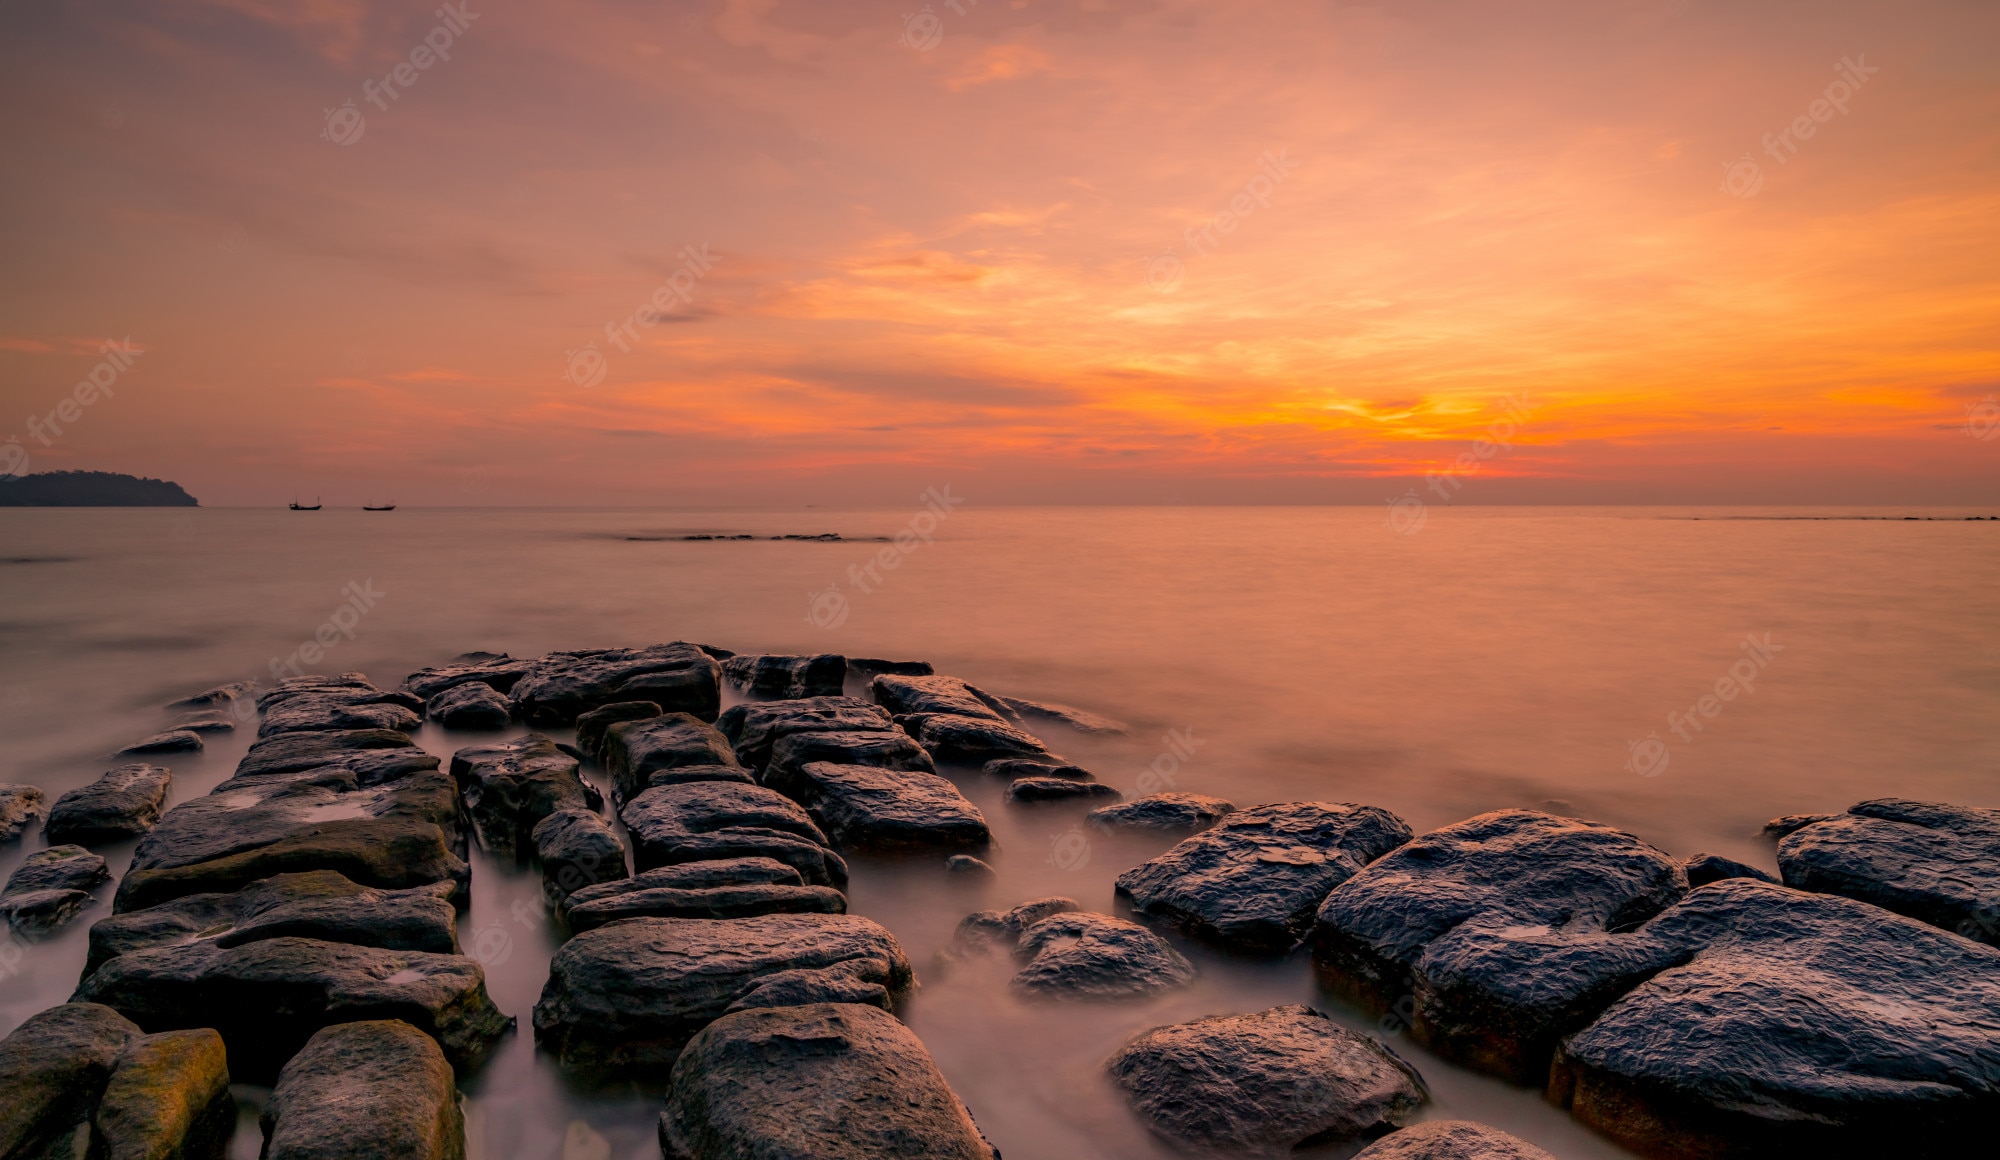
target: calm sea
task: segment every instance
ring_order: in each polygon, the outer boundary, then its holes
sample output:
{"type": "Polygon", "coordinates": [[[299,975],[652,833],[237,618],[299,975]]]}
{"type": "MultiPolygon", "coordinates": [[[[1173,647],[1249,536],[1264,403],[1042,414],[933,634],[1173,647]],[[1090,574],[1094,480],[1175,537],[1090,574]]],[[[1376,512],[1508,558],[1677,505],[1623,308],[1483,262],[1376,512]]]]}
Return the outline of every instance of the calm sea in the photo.
{"type": "MultiPolygon", "coordinates": [[[[1541,807],[1626,828],[1679,856],[1706,850],[1774,869],[1761,822],[1886,794],[2000,807],[2000,522],[1964,522],[1960,510],[1532,509],[985,509],[968,502],[941,520],[899,511],[398,510],[0,510],[0,779],[67,791],[108,768],[108,752],[167,725],[162,702],[230,680],[266,676],[328,623],[353,582],[381,595],[314,668],[362,671],[383,686],[468,649],[538,652],[686,639],[745,652],[818,652],[923,660],[999,693],[1078,706],[1130,724],[1120,738],[1044,731],[1054,747],[1130,793],[1141,781],[1249,804],[1306,799],[1380,804],[1424,830],[1498,807],[1541,807]],[[681,535],[825,533],[847,542],[680,540],[681,535]],[[1938,521],[1770,517],[1947,515],[1938,521]],[[914,526],[929,538],[876,543],[914,526]]],[[[993,1140],[1010,1158],[1172,1156],[1137,1127],[1097,1073],[1101,1059],[1136,1030],[1193,1017],[1302,1001],[1326,1007],[1303,960],[1255,965],[1190,950],[1204,973],[1197,986],[1145,1005],[1026,1005],[1008,996],[1002,963],[938,978],[929,961],[964,912],[1059,892],[1109,912],[1114,877],[1167,843],[1086,835],[1071,812],[1005,807],[995,785],[960,779],[998,835],[998,884],[970,890],[932,874],[858,862],[851,909],[885,923],[906,945],[925,985],[906,1015],[993,1140]]],[[[475,854],[474,900],[460,933],[487,964],[492,995],[523,1029],[468,1089],[475,1156],[491,1160],[631,1160],[655,1156],[653,1092],[576,1093],[536,1056],[526,1027],[554,945],[545,929],[514,916],[537,882],[475,854]]],[[[1433,1116],[1487,1120],[1566,1158],[1621,1156],[1535,1096],[1442,1063],[1398,1038],[1434,1089],[1433,1116]]],[[[85,954],[83,921],[0,971],[0,1032],[70,994],[85,954]]],[[[250,740],[242,731],[172,765],[180,801],[225,779],[250,740]]],[[[426,727],[418,740],[442,757],[475,739],[426,727]]],[[[39,835],[0,851],[0,874],[42,843],[39,835]]],[[[245,1127],[236,1153],[256,1156],[255,1129],[245,1127]]]]}

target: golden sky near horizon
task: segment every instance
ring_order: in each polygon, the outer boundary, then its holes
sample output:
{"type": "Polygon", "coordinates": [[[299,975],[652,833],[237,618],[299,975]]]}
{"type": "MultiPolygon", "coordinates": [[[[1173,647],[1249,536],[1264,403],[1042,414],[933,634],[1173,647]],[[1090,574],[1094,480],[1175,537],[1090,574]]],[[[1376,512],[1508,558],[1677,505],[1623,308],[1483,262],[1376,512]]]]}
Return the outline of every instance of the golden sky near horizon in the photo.
{"type": "Polygon", "coordinates": [[[2000,352],[2000,6],[1987,2],[1728,4],[1715,0],[1222,4],[1096,0],[953,0],[407,4],[339,0],[38,4],[0,5],[1,423],[31,470],[94,468],[166,476],[213,504],[394,496],[406,503],[893,503],[944,480],[987,502],[1375,502],[1448,472],[1452,502],[1994,503],[1999,494],[2000,352]],[[138,348],[102,395],[58,413],[111,338],[138,348]]]}

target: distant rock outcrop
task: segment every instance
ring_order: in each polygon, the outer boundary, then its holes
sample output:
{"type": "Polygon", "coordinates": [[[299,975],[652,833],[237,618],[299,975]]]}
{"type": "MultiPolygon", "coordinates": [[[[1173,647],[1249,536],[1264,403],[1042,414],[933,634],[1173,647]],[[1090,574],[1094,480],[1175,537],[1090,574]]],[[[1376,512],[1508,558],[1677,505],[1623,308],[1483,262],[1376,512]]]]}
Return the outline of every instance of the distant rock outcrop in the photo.
{"type": "Polygon", "coordinates": [[[137,506],[196,507],[199,501],[173,482],[118,473],[92,471],[55,471],[22,476],[0,476],[0,507],[66,507],[137,506]]]}

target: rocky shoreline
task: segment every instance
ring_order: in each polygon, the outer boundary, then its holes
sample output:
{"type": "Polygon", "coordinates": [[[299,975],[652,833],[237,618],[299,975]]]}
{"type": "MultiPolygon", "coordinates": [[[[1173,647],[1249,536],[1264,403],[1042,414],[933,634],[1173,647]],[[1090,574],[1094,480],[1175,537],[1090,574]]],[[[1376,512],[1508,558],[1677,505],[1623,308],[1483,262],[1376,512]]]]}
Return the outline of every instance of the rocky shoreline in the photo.
{"type": "MultiPolygon", "coordinates": [[[[1711,854],[1679,859],[1612,827],[1535,811],[1501,810],[1420,834],[1387,809],[1348,802],[1235,803],[1183,793],[1123,796],[1053,750],[1045,733],[1119,731],[1091,713],[999,696],[915,662],[833,656],[748,656],[681,642],[525,658],[470,653],[384,689],[353,673],[218,688],[175,703],[179,727],[120,752],[141,755],[51,803],[36,786],[0,786],[0,841],[42,826],[48,842],[0,887],[0,917],[29,941],[83,918],[112,875],[92,846],[139,839],[70,1001],[29,1018],[0,1042],[0,1157],[222,1157],[236,1120],[230,1082],[274,1085],[262,1122],[265,1158],[463,1157],[459,1088],[520,1023],[575,1082],[663,1085],[660,1150],[672,1158],[999,1156],[916,1035],[896,1017],[921,975],[891,931],[847,907],[848,857],[895,858],[942,875],[984,876],[1003,851],[954,777],[1004,780],[1008,809],[1088,809],[1088,825],[1179,840],[1117,878],[1122,914],[1095,914],[1060,896],[969,914],[926,973],[1007,955],[1013,995],[1046,1003],[1123,1003],[1189,986],[1199,969],[1182,947],[1298,964],[1326,994],[1455,1063],[1532,1090],[1641,1156],[1668,1157],[1978,1155],[2000,1108],[2000,811],[1890,799],[1770,823],[1781,879],[1711,854]],[[563,942],[532,1012],[500,1012],[458,940],[473,850],[540,873],[547,920],[563,942]],[[227,782],[172,807],[171,754],[255,718],[257,738],[227,782]],[[426,721],[457,731],[552,730],[461,746],[445,764],[409,736],[426,721]]],[[[1371,1159],[1547,1156],[1488,1125],[1423,1119],[1429,1087],[1388,1043],[1293,1003],[1145,1030],[1102,1063],[1142,1130],[1188,1153],[1279,1157],[1300,1146],[1350,1145],[1371,1159]]]]}

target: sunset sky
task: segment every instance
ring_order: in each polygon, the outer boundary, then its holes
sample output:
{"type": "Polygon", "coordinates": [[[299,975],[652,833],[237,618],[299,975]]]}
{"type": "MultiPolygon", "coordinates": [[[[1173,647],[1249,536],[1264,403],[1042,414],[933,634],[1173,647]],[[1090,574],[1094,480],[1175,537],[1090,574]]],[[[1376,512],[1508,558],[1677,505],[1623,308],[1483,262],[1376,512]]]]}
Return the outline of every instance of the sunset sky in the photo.
{"type": "Polygon", "coordinates": [[[2000,3],[1745,3],[1720,0],[1401,0],[1383,5],[1090,0],[655,0],[437,5],[356,0],[0,0],[0,426],[38,471],[88,467],[172,478],[212,505],[394,498],[406,504],[902,503],[934,483],[995,503],[1379,502],[1458,462],[1496,422],[1514,431],[1460,479],[1452,502],[2000,503],[2000,392],[2000,3]],[[139,354],[55,436],[30,434],[98,363],[101,343],[129,338],[139,354]]]}

